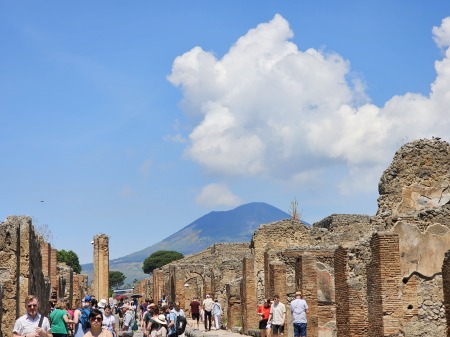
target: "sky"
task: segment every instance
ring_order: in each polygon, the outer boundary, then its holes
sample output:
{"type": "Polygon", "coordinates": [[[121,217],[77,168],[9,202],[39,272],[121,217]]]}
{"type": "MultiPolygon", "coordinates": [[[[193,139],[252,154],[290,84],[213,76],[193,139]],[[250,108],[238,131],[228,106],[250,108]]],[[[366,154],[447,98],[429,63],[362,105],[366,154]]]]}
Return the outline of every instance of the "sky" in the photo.
{"type": "Polygon", "coordinates": [[[91,241],[95,235],[103,233],[110,237],[110,259],[118,258],[155,244],[211,211],[229,210],[248,202],[266,202],[288,213],[292,200],[297,200],[302,219],[310,224],[335,213],[376,215],[380,175],[389,165],[396,151],[406,142],[435,136],[450,141],[450,1],[443,1],[275,1],[261,0],[173,1],[0,1],[0,222],[12,215],[30,215],[35,225],[48,230],[53,248],[75,251],[83,264],[93,261],[91,241]]]}

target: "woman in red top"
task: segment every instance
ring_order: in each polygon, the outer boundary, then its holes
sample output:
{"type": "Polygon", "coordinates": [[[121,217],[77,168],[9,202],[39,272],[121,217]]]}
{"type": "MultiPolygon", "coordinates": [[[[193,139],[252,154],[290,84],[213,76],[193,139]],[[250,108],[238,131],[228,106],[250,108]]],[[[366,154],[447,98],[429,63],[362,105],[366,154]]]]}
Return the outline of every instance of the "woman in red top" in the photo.
{"type": "Polygon", "coordinates": [[[259,323],[260,335],[262,337],[268,337],[270,333],[270,328],[267,327],[267,324],[270,313],[270,307],[271,305],[270,300],[264,299],[262,304],[258,307],[257,311],[257,315],[259,315],[260,319],[259,323]]]}

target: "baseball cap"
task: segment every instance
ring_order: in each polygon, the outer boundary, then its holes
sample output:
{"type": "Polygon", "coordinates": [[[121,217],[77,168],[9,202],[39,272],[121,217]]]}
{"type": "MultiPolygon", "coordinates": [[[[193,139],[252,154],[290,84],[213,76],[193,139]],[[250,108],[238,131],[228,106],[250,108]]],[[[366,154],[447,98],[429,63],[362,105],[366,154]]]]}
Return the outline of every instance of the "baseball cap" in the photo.
{"type": "Polygon", "coordinates": [[[87,302],[91,302],[91,298],[88,294],[86,297],[85,295],[84,301],[87,302]]]}

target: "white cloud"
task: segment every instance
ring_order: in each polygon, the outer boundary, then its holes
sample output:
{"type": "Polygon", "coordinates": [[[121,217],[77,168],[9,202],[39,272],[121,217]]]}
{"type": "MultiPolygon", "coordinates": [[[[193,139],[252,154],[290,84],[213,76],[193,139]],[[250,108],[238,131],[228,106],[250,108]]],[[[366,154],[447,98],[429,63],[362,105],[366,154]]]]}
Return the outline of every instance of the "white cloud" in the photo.
{"type": "Polygon", "coordinates": [[[450,18],[448,17],[442,20],[441,26],[437,27],[433,27],[432,31],[433,33],[433,38],[437,45],[442,48],[450,46],[450,18]]]}
{"type": "MultiPolygon", "coordinates": [[[[175,59],[169,80],[183,91],[183,110],[190,115],[197,115],[199,121],[190,134],[186,155],[209,171],[219,175],[268,176],[297,181],[315,171],[319,172],[330,165],[346,165],[348,174],[346,180],[341,182],[341,191],[347,193],[367,189],[367,186],[376,186],[382,170],[388,165],[401,140],[446,135],[450,132],[450,120],[447,116],[446,107],[450,106],[450,50],[443,60],[435,63],[437,75],[428,97],[412,93],[393,97],[382,107],[371,104],[361,80],[350,76],[350,64],[342,56],[313,49],[301,51],[290,40],[293,35],[288,23],[282,16],[276,15],[270,22],[260,24],[239,39],[221,59],[217,59],[213,54],[196,47],[175,59]]],[[[433,28],[434,39],[439,46],[450,46],[450,18],[442,20],[442,26],[433,28]]]]}
{"type": "Polygon", "coordinates": [[[196,198],[196,202],[201,205],[209,207],[224,206],[236,206],[240,204],[241,200],[235,195],[231,192],[225,184],[218,183],[214,183],[206,186],[202,189],[200,193],[196,198]]]}

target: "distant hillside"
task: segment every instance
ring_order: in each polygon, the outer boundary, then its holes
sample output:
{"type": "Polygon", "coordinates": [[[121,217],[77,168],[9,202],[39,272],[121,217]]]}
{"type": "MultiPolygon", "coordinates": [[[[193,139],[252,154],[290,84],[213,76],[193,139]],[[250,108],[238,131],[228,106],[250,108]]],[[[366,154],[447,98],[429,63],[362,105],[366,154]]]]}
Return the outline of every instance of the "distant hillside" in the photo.
{"type": "MultiPolygon", "coordinates": [[[[123,272],[127,277],[126,283],[132,282],[135,279],[141,279],[146,276],[142,271],[142,264],[145,259],[154,252],[161,250],[172,250],[180,252],[187,255],[199,252],[215,243],[234,242],[249,242],[254,232],[260,225],[290,218],[290,215],[279,209],[266,203],[258,202],[243,205],[229,211],[213,211],[201,217],[177,232],[165,239],[155,244],[137,252],[110,261],[110,270],[115,270],[123,272]]],[[[93,270],[93,264],[86,264],[82,266],[82,273],[89,274],[89,280],[92,280],[93,270]]]]}

